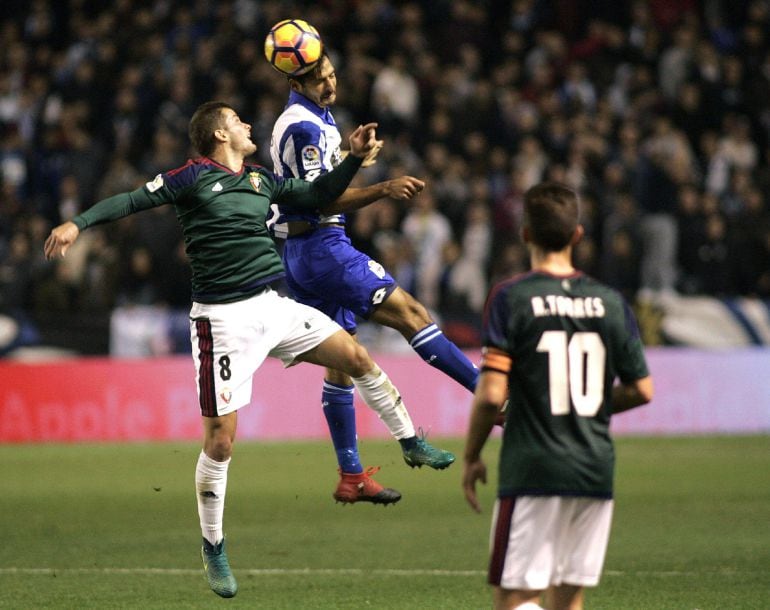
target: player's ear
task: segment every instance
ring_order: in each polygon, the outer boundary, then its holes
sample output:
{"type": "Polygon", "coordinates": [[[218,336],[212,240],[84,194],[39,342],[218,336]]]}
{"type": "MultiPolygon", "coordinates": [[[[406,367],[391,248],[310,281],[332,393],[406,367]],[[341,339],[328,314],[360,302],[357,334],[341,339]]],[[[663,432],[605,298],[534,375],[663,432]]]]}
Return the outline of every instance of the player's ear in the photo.
{"type": "Polygon", "coordinates": [[[297,92],[301,92],[301,87],[300,83],[296,79],[290,78],[289,81],[290,87],[292,91],[297,92]]]}
{"type": "Polygon", "coordinates": [[[584,235],[585,231],[583,225],[578,225],[575,229],[572,237],[570,241],[570,246],[574,246],[581,240],[584,235]]]}

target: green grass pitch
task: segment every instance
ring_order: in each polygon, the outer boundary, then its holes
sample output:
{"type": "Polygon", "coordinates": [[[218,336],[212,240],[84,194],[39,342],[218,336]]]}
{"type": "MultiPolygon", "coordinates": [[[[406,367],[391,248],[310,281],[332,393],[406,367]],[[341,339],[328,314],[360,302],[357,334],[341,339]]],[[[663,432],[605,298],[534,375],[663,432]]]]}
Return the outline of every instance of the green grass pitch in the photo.
{"type": "MultiPolygon", "coordinates": [[[[193,608],[326,609],[473,610],[491,607],[491,592],[485,581],[488,530],[494,491],[493,481],[481,493],[485,514],[476,516],[465,504],[460,487],[461,463],[441,472],[406,468],[395,442],[363,441],[360,446],[367,465],[382,465],[378,480],[403,492],[403,500],[394,507],[336,505],[331,496],[337,477],[330,443],[238,444],[231,466],[225,520],[230,559],[241,588],[236,599],[220,600],[207,588],[198,554],[200,537],[193,489],[193,471],[199,448],[196,444],[0,445],[1,483],[0,608],[193,608]]],[[[587,609],[693,610],[770,608],[770,436],[681,438],[619,438],[615,520],[602,583],[586,595],[587,609]]],[[[495,438],[484,454],[494,476],[498,442],[495,438]]],[[[461,453],[461,440],[433,439],[437,444],[461,453]]]]}

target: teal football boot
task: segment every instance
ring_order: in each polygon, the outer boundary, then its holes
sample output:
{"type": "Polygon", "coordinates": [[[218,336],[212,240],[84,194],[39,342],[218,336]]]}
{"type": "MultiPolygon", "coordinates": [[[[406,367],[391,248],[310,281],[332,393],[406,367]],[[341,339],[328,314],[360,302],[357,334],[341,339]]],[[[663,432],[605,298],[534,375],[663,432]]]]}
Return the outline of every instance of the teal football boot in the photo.
{"type": "Polygon", "coordinates": [[[214,546],[204,538],[201,552],[204,568],[210,588],[218,595],[225,598],[230,598],[235,596],[238,588],[237,583],[231,571],[225,549],[225,543],[224,539],[214,546]]]}

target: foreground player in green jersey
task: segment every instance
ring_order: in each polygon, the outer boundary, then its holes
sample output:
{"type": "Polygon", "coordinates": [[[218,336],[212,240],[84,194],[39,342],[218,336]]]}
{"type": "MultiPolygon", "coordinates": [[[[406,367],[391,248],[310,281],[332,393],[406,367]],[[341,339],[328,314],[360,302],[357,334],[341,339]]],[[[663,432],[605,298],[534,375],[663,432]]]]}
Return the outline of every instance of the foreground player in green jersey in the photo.
{"type": "MultiPolygon", "coordinates": [[[[202,556],[210,588],[221,597],[233,597],[238,590],[224,548],[223,520],[227,475],[235,437],[238,410],[251,401],[252,376],[267,356],[279,358],[288,366],[302,361],[339,369],[354,378],[365,403],[379,412],[406,410],[398,392],[362,346],[324,313],[277,294],[269,284],[284,275],[282,262],[264,222],[271,202],[286,203],[304,209],[339,213],[353,208],[335,202],[347,187],[362,162],[377,144],[374,123],[361,126],[350,135],[350,155],[333,171],[311,183],[298,179],[282,179],[262,167],[245,165],[244,160],[256,151],[249,124],[244,124],[228,104],[208,101],[197,109],[189,124],[190,140],[202,156],[177,169],[163,173],[139,189],[102,200],[83,213],[53,229],[43,248],[48,260],[64,255],[83,229],[161,205],[173,204],[183,231],[186,250],[192,269],[192,304],[190,319],[193,358],[204,433],[203,448],[198,459],[195,476],[199,517],[203,535],[202,556]]],[[[367,501],[384,505],[400,500],[399,492],[379,486],[366,471],[350,486],[368,489],[367,501]]],[[[420,185],[406,181],[403,189],[418,189],[420,185]]]]}
{"type": "Polygon", "coordinates": [[[577,193],[560,184],[542,183],[525,192],[522,236],[530,251],[531,271],[495,285],[489,293],[484,316],[484,352],[464,454],[463,486],[466,499],[474,510],[480,510],[475,487],[477,481],[486,482],[486,466],[480,456],[501,405],[509,400],[500,458],[498,492],[492,523],[489,581],[494,587],[495,609],[536,609],[543,594],[549,609],[580,610],[583,605],[583,587],[598,585],[610,531],[613,503],[614,450],[609,432],[610,416],[651,401],[653,389],[635,319],[619,293],[582,274],[571,265],[572,248],[582,237],[577,193]]]}

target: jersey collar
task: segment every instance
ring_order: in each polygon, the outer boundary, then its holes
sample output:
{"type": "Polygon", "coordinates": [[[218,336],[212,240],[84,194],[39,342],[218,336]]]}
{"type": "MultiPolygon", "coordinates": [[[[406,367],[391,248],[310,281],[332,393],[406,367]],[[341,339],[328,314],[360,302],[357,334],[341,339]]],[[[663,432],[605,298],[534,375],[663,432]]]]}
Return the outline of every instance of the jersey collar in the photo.
{"type": "Polygon", "coordinates": [[[297,104],[303,107],[318,117],[324,122],[330,125],[336,125],[329,108],[322,108],[303,95],[297,92],[292,90],[288,100],[287,107],[297,104]]]}
{"type": "Polygon", "coordinates": [[[201,157],[197,159],[196,158],[196,162],[206,165],[212,165],[230,174],[239,175],[243,173],[245,168],[245,163],[242,165],[240,170],[236,172],[224,165],[208,157],[201,157]]]}

